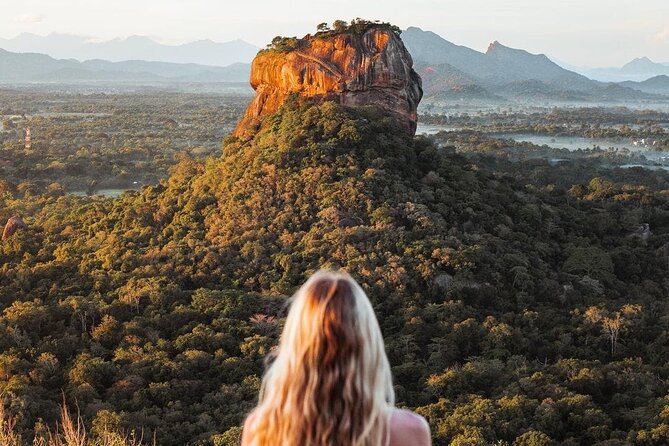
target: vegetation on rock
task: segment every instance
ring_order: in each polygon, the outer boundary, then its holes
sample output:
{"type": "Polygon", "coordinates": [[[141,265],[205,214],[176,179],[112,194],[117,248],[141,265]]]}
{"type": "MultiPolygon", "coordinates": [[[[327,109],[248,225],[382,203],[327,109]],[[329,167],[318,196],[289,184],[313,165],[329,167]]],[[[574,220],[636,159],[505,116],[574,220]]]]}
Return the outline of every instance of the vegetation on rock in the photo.
{"type": "MultiPolygon", "coordinates": [[[[401,33],[401,28],[386,22],[374,21],[370,21],[359,18],[355,18],[349,23],[343,20],[335,20],[331,26],[324,22],[317,26],[317,31],[313,37],[321,39],[327,39],[344,34],[361,35],[371,29],[382,29],[391,31],[399,36],[401,33]]],[[[299,48],[301,43],[306,39],[312,37],[309,35],[304,38],[277,36],[267,46],[263,51],[273,51],[281,53],[289,52],[299,48]]]]}

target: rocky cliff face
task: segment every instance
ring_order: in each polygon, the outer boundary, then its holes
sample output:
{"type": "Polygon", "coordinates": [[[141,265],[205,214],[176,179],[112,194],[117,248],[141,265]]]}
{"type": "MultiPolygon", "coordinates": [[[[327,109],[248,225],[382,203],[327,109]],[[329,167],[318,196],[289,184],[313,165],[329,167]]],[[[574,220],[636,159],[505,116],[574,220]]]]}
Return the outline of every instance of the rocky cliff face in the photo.
{"type": "Polygon", "coordinates": [[[346,33],[326,37],[308,36],[299,40],[295,48],[289,51],[268,50],[260,52],[253,61],[251,71],[251,85],[256,91],[256,95],[233,134],[238,137],[246,137],[254,133],[260,124],[263,116],[276,112],[288,97],[294,94],[301,98],[319,102],[331,100],[347,106],[376,106],[384,113],[396,119],[398,125],[411,134],[415,134],[417,115],[416,110],[422,95],[421,79],[413,69],[413,60],[398,35],[388,28],[371,28],[362,34],[346,33]]]}

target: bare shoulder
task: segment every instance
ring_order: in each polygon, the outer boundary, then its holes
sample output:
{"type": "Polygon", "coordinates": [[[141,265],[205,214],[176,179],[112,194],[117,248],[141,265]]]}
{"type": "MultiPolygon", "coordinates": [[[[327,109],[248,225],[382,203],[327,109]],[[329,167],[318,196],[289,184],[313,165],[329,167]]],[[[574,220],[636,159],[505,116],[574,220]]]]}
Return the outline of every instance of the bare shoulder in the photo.
{"type": "Polygon", "coordinates": [[[416,446],[431,446],[431,441],[430,428],[425,418],[411,411],[402,409],[393,409],[390,420],[390,442],[389,446],[405,446],[409,445],[416,446]]]}
{"type": "Polygon", "coordinates": [[[250,436],[249,431],[252,430],[254,425],[256,421],[256,412],[252,411],[246,418],[244,424],[242,432],[242,437],[241,446],[246,446],[251,444],[250,436]]]}

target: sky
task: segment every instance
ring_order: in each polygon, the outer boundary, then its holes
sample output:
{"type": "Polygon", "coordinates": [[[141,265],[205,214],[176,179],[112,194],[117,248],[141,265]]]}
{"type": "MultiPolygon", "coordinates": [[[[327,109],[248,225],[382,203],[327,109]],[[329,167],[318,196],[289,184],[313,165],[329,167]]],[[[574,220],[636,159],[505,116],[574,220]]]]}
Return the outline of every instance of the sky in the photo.
{"type": "Polygon", "coordinates": [[[646,56],[657,62],[669,63],[669,0],[382,0],[235,0],[1,0],[0,37],[11,38],[23,32],[45,35],[53,32],[82,35],[101,40],[134,35],[145,35],[165,43],[182,43],[193,40],[208,39],[222,42],[240,38],[261,47],[277,35],[300,36],[314,31],[317,23],[359,17],[390,22],[404,28],[415,26],[435,32],[450,41],[482,51],[495,39],[507,46],[525,49],[533,53],[543,53],[563,63],[588,67],[619,66],[637,57],[646,56]]]}

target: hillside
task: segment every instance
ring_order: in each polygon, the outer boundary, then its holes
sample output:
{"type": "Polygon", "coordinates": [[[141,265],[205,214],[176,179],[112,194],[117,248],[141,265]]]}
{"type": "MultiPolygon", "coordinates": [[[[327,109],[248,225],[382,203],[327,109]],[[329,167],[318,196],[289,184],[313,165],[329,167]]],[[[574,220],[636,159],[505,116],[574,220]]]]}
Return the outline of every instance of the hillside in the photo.
{"type": "Polygon", "coordinates": [[[96,81],[115,82],[134,82],[138,83],[155,82],[246,82],[248,78],[248,64],[236,64],[226,67],[219,67],[191,64],[180,64],[160,62],[135,61],[113,62],[101,60],[91,60],[83,62],[55,59],[43,54],[21,53],[14,53],[0,49],[0,83],[27,83],[36,82],[59,83],[96,81]]]}
{"type": "Polygon", "coordinates": [[[485,64],[479,68],[483,73],[480,77],[491,83],[500,84],[527,81],[539,81],[557,87],[579,91],[589,91],[595,88],[595,83],[584,76],[563,69],[542,54],[535,55],[523,50],[509,48],[495,41],[489,47],[485,55],[485,64]]]}
{"type": "Polygon", "coordinates": [[[448,64],[427,64],[418,62],[416,68],[423,82],[423,89],[432,99],[441,100],[484,99],[494,101],[504,100],[503,98],[492,94],[480,85],[478,80],[468,75],[448,64]]]}
{"type": "Polygon", "coordinates": [[[466,73],[471,73],[475,71],[484,64],[485,56],[484,54],[464,46],[456,45],[444,39],[435,33],[430,31],[425,31],[416,27],[410,27],[402,32],[402,39],[412,55],[415,61],[434,64],[442,64],[447,63],[456,68],[466,73]]]}
{"type": "Polygon", "coordinates": [[[652,94],[658,94],[665,95],[669,96],[669,76],[665,75],[660,75],[648,79],[644,81],[640,82],[635,82],[631,81],[623,82],[620,84],[626,87],[641,91],[652,94]]]}
{"type": "Polygon", "coordinates": [[[13,81],[23,79],[34,76],[42,76],[55,71],[66,69],[74,70],[79,68],[78,62],[67,60],[56,60],[48,56],[40,54],[23,54],[13,53],[0,49],[0,79],[7,81],[13,81]]]}
{"type": "Polygon", "coordinates": [[[436,445],[447,445],[456,439],[513,441],[531,430],[565,444],[592,443],[633,431],[639,436],[663,425],[649,416],[660,412],[668,387],[654,375],[669,376],[663,346],[666,321],[653,313],[663,301],[661,279],[667,275],[667,212],[661,208],[606,198],[578,201],[562,190],[541,190],[437,148],[425,138],[411,138],[371,110],[346,109],[330,102],[319,105],[287,103],[248,141],[228,139],[222,155],[203,164],[182,160],[166,182],[114,200],[83,200],[70,197],[46,198],[24,204],[4,198],[3,214],[21,212],[30,228],[2,242],[3,356],[12,366],[14,400],[23,404],[21,428],[30,430],[38,417],[53,423],[62,387],[71,403],[76,398],[86,420],[99,423],[112,416],[121,427],[155,430],[159,445],[174,446],[233,437],[255,398],[264,355],[275,342],[284,300],[308,275],[319,267],[344,268],[364,284],[374,303],[385,335],[400,404],[418,409],[432,424],[436,445]],[[630,327],[613,353],[597,322],[581,316],[591,307],[614,312],[630,303],[630,327]],[[647,245],[627,236],[629,223],[647,217],[655,235],[647,245]],[[9,351],[17,335],[22,343],[9,351]],[[642,394],[636,382],[646,383],[642,394]]]}

